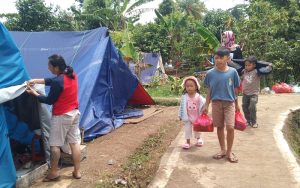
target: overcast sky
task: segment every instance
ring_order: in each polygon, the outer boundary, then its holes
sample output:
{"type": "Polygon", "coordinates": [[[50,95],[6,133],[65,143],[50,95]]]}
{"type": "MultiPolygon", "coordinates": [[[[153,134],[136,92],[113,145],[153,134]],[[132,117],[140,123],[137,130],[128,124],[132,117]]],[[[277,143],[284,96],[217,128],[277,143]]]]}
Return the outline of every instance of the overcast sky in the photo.
{"type": "MultiPolygon", "coordinates": [[[[202,0],[205,4],[208,9],[223,9],[225,10],[234,6],[238,4],[244,3],[244,0],[202,0]]],[[[0,13],[11,13],[16,12],[15,4],[16,0],[0,0],[0,13]]],[[[75,3],[75,0],[45,0],[46,4],[50,5],[51,2],[54,5],[59,5],[62,9],[66,9],[68,8],[75,3]]],[[[143,22],[147,22],[152,20],[155,16],[154,12],[148,12],[141,16],[141,20],[143,20],[143,22]]],[[[163,0],[156,0],[154,1],[146,4],[141,7],[146,8],[158,8],[159,3],[163,2],[161,1],[163,0]]]]}

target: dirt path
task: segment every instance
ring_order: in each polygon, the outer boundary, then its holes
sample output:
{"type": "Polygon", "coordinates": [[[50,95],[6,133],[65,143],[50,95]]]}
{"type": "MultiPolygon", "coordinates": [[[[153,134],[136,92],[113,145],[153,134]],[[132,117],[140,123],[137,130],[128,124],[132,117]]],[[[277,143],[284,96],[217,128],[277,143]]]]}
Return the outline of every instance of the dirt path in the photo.
{"type": "Polygon", "coordinates": [[[263,95],[259,96],[258,111],[257,113],[258,117],[259,129],[249,128],[243,132],[236,131],[233,150],[239,158],[239,163],[235,164],[230,163],[224,159],[218,160],[212,159],[212,155],[219,151],[219,147],[217,139],[216,132],[212,133],[204,133],[205,146],[201,148],[192,147],[190,150],[185,151],[180,148],[181,144],[184,142],[183,131],[178,135],[176,139],[171,145],[168,152],[164,156],[161,162],[159,170],[155,178],[150,187],[184,188],[207,187],[264,187],[268,188],[273,187],[300,187],[299,176],[300,173],[298,164],[291,160],[288,148],[285,144],[278,127],[283,124],[283,115],[286,116],[289,109],[296,108],[300,108],[300,95],[292,94],[283,94],[279,95],[263,95]]]}
{"type": "MultiPolygon", "coordinates": [[[[117,179],[122,172],[123,167],[128,159],[143,142],[146,139],[151,135],[156,134],[161,130],[168,127],[168,135],[162,147],[167,148],[174,139],[180,130],[180,126],[176,126],[179,124],[177,119],[178,107],[160,107],[164,111],[148,119],[137,124],[125,124],[121,127],[106,135],[98,138],[91,142],[87,143],[87,159],[81,162],[82,180],[76,180],[71,177],[72,167],[63,168],[60,172],[61,177],[59,182],[42,182],[42,179],[37,180],[31,187],[64,188],[68,187],[73,188],[73,187],[77,188],[111,187],[111,185],[105,185],[104,181],[106,177],[113,180],[117,179]],[[111,159],[113,164],[112,166],[108,164],[111,159]]],[[[163,153],[157,153],[156,159],[154,163],[155,167],[154,166],[153,176],[159,165],[159,160],[163,153]]],[[[147,178],[153,177],[151,176],[147,178]]]]}

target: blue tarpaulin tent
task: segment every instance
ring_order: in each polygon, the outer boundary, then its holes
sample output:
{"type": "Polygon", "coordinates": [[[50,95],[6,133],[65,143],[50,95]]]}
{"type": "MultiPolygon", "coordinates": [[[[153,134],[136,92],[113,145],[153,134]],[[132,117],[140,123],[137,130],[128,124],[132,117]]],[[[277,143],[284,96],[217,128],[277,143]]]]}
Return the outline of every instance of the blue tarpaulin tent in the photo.
{"type": "MultiPolygon", "coordinates": [[[[17,47],[13,41],[9,33],[4,26],[0,22],[0,84],[0,89],[12,86],[21,84],[25,81],[29,79],[29,77],[24,67],[22,58],[20,53],[17,47]]],[[[5,114],[5,110],[2,103],[0,105],[0,187],[14,187],[16,180],[16,171],[13,162],[9,141],[8,134],[8,127],[5,114]]]]}
{"type": "Polygon", "coordinates": [[[166,78],[165,70],[162,61],[161,54],[159,53],[140,53],[140,57],[139,66],[137,69],[137,65],[130,61],[129,63],[129,67],[131,71],[135,76],[137,71],[138,73],[140,70],[140,80],[143,85],[147,85],[151,83],[152,81],[156,81],[153,79],[156,77],[160,77],[158,78],[162,79],[166,78]]]}
{"type": "Polygon", "coordinates": [[[154,102],[138,81],[138,79],[132,74],[115,47],[109,36],[107,28],[97,28],[97,29],[79,32],[11,32],[12,35],[23,56],[26,68],[31,78],[41,78],[54,76],[48,71],[48,57],[53,54],[59,54],[63,56],[68,64],[70,64],[78,75],[79,87],[79,109],[81,113],[80,127],[84,130],[85,140],[90,140],[98,136],[106,134],[110,132],[114,129],[122,125],[123,120],[118,118],[124,111],[126,104],[154,104],[154,102]]]}
{"type": "Polygon", "coordinates": [[[166,76],[160,53],[143,53],[142,52],[141,57],[142,58],[140,64],[145,67],[141,72],[141,80],[142,84],[149,84],[152,80],[153,82],[153,77],[157,76],[162,77],[162,78],[166,76]]]}
{"type": "MultiPolygon", "coordinates": [[[[69,64],[73,66],[78,75],[79,85],[79,97],[81,116],[80,126],[85,132],[85,139],[89,140],[101,135],[106,134],[115,128],[119,127],[122,123],[122,117],[135,116],[136,110],[129,114],[123,114],[129,110],[124,111],[126,104],[153,104],[154,102],[138,81],[136,77],[132,74],[114,46],[109,36],[106,28],[100,28],[88,31],[76,32],[8,32],[1,22],[0,24],[0,90],[22,85],[28,79],[32,78],[51,77],[48,70],[48,56],[56,53],[62,55],[69,64]]],[[[8,116],[7,106],[0,104],[0,187],[13,187],[16,182],[16,172],[11,153],[11,149],[9,143],[9,130],[14,126],[28,126],[22,122],[18,125],[11,121],[17,117],[8,116]]],[[[41,116],[41,125],[48,120],[45,114],[41,116]]],[[[14,135],[19,134],[14,131],[14,135]]]]}

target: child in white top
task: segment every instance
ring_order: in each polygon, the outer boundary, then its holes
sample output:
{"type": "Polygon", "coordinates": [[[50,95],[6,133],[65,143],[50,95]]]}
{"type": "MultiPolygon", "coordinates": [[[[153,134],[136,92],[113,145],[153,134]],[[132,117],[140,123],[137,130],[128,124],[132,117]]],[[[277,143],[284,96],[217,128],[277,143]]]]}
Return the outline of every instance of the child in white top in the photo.
{"type": "MultiPolygon", "coordinates": [[[[184,78],[182,85],[184,89],[180,104],[179,111],[179,119],[184,122],[185,132],[185,136],[186,142],[182,147],[185,149],[189,149],[191,146],[190,139],[192,138],[193,126],[194,121],[195,121],[202,111],[202,109],[205,103],[205,99],[199,94],[200,89],[200,85],[196,77],[192,76],[191,76],[184,78]]],[[[194,135],[197,140],[196,146],[203,146],[204,142],[202,138],[201,137],[201,133],[199,132],[194,132],[194,135]]]]}

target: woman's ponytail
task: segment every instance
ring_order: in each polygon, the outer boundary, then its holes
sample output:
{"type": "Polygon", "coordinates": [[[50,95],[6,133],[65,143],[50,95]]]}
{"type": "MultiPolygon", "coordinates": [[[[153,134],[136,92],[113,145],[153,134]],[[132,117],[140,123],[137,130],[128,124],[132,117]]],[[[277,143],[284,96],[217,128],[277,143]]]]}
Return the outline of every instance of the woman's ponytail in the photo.
{"type": "Polygon", "coordinates": [[[66,68],[64,72],[64,74],[68,76],[69,78],[74,79],[73,68],[70,66],[66,66],[66,68]]]}

